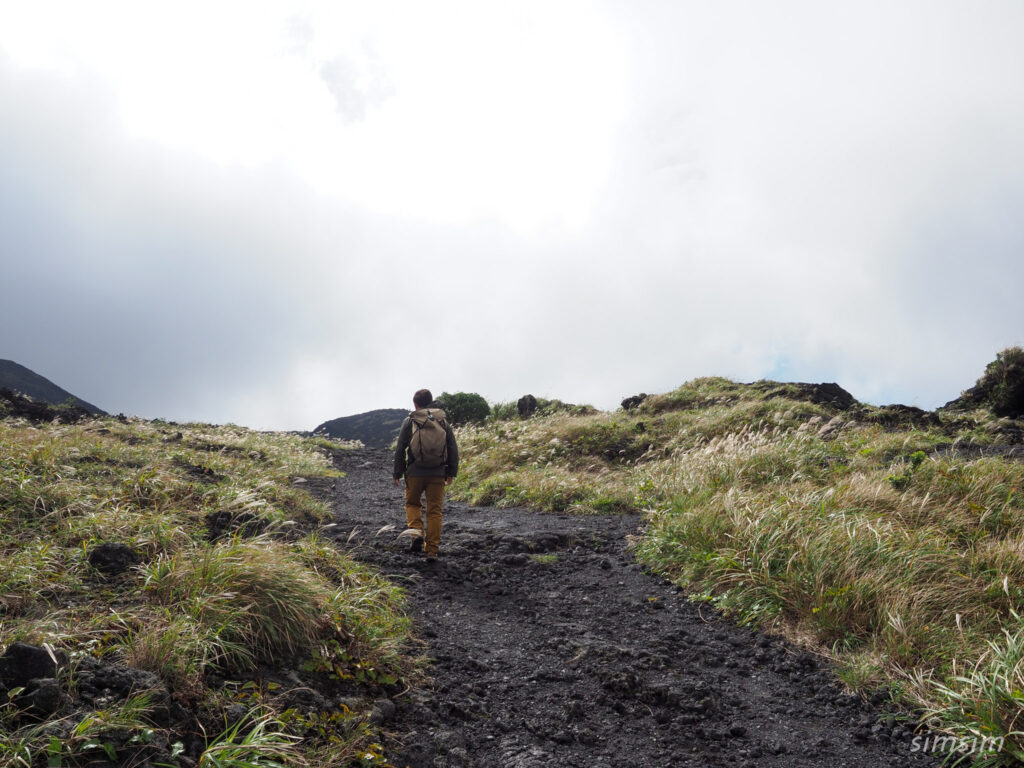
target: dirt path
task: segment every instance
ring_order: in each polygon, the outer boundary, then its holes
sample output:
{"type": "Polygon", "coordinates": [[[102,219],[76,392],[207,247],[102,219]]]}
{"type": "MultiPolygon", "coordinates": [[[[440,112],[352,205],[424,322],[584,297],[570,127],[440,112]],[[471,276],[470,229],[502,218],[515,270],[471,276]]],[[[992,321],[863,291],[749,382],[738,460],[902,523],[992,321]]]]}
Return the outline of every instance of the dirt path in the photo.
{"type": "Polygon", "coordinates": [[[374,535],[386,523],[404,527],[400,490],[390,483],[390,455],[381,449],[339,453],[338,467],[349,474],[336,485],[334,534],[339,543],[407,587],[410,604],[433,664],[433,686],[382,708],[392,730],[391,757],[394,766],[426,767],[523,768],[565,766],[622,768],[700,766],[820,766],[828,768],[937,765],[937,761],[911,751],[913,735],[872,706],[844,694],[820,661],[775,639],[720,620],[712,609],[689,602],[671,585],[642,571],[627,551],[627,538],[641,524],[637,517],[586,518],[545,514],[526,509],[473,508],[447,500],[441,558],[434,564],[407,553],[392,534],[374,535]]]}

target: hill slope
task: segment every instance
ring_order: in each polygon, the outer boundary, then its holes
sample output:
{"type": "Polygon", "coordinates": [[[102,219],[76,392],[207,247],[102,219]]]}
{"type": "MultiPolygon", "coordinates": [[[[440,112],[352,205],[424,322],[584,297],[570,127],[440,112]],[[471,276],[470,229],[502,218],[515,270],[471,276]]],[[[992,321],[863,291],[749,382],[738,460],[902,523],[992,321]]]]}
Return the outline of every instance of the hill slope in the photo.
{"type": "Polygon", "coordinates": [[[403,409],[378,409],[360,414],[337,418],[320,424],[314,431],[315,434],[323,434],[329,437],[348,440],[359,440],[368,447],[387,447],[396,438],[402,422],[409,412],[403,409]]]}
{"type": "Polygon", "coordinates": [[[338,447],[320,439],[199,424],[170,424],[120,417],[57,423],[0,418],[0,705],[0,766],[200,765],[363,766],[383,764],[371,718],[376,701],[399,693],[418,663],[406,655],[409,624],[398,589],[324,542],[317,531],[331,514],[323,499],[339,477],[329,458],[338,447]]]}
{"type": "Polygon", "coordinates": [[[458,431],[463,461],[452,495],[474,504],[525,505],[578,514],[643,513],[647,524],[635,547],[640,560],[699,599],[714,604],[746,623],[810,640],[837,659],[844,682],[866,693],[883,684],[901,693],[907,703],[935,716],[950,733],[965,739],[976,733],[1005,740],[1005,751],[1024,762],[1024,740],[1012,724],[1024,720],[1024,633],[1019,620],[1024,602],[1024,420],[1000,419],[985,410],[930,413],[906,406],[872,407],[841,396],[839,387],[771,382],[739,383],[712,378],[695,380],[672,392],[631,400],[629,410],[580,416],[556,414],[539,418],[496,420],[458,431]]]}
{"type": "Polygon", "coordinates": [[[21,365],[11,360],[0,360],[0,388],[5,388],[20,392],[32,398],[56,405],[60,405],[69,403],[79,407],[95,415],[107,415],[105,411],[73,395],[44,377],[21,365]]]}

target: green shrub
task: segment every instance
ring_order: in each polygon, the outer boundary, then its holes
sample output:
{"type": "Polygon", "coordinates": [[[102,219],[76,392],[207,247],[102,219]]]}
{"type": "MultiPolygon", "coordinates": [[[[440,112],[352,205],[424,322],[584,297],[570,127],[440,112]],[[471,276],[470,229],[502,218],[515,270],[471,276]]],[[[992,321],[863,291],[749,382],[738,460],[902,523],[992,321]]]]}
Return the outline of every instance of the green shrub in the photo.
{"type": "Polygon", "coordinates": [[[451,393],[444,392],[436,401],[437,405],[444,410],[451,424],[464,424],[484,421],[490,413],[490,407],[485,399],[477,393],[467,393],[463,392],[451,393]]]}
{"type": "Polygon", "coordinates": [[[1014,418],[1024,415],[1024,350],[1020,347],[1011,347],[998,353],[996,359],[987,365],[984,375],[979,379],[977,387],[982,391],[984,397],[996,415],[1014,418]]]}
{"type": "Polygon", "coordinates": [[[1005,349],[997,354],[996,359],[987,365],[984,373],[971,388],[963,392],[959,398],[947,404],[946,408],[954,411],[981,407],[990,409],[996,416],[1015,418],[1024,417],[1024,349],[1017,346],[1005,349]]]}

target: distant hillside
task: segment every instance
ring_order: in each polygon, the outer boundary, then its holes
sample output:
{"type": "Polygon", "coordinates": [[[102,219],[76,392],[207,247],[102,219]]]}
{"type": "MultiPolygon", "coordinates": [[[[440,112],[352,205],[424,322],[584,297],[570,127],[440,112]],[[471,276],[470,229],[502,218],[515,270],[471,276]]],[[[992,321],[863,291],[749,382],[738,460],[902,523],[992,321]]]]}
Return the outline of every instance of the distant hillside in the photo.
{"type": "Polygon", "coordinates": [[[44,377],[17,363],[9,360],[0,360],[0,388],[7,388],[21,393],[30,397],[35,400],[57,405],[71,404],[97,415],[107,415],[106,412],[68,392],[44,377]]]}
{"type": "Polygon", "coordinates": [[[362,441],[367,447],[388,447],[396,437],[402,422],[409,412],[403,409],[379,409],[360,414],[337,418],[323,423],[313,431],[318,434],[323,434],[333,438],[362,441]]]}

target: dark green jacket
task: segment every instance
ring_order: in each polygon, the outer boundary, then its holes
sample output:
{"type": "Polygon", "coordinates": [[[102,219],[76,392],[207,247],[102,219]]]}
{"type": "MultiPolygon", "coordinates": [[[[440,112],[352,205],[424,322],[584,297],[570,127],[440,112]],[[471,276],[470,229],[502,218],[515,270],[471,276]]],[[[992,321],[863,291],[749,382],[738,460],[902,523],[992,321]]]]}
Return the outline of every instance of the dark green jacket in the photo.
{"type": "MultiPolygon", "coordinates": [[[[410,444],[413,426],[411,415],[403,421],[399,434],[394,457],[393,479],[399,479],[405,476],[422,476],[453,477],[457,475],[459,459],[458,451],[453,431],[445,421],[447,452],[447,461],[445,465],[434,467],[421,467],[417,466],[410,450],[410,444]]],[[[439,413],[444,417],[444,412],[439,409],[431,409],[435,415],[439,413]]]]}

